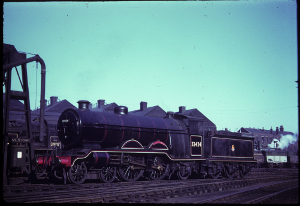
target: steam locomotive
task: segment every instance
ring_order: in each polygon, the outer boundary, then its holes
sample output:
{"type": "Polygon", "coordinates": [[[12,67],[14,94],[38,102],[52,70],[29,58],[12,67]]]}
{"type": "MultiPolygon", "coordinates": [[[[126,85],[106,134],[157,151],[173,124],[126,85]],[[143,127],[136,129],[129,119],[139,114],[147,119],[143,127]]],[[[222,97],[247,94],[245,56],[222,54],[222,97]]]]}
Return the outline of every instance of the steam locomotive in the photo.
{"type": "Polygon", "coordinates": [[[217,178],[221,176],[232,178],[239,174],[242,178],[248,173],[256,162],[254,158],[254,138],[237,133],[229,132],[217,132],[209,127],[203,118],[189,115],[180,112],[174,113],[168,112],[166,118],[158,118],[146,116],[140,116],[128,113],[128,108],[124,106],[116,106],[113,113],[94,111],[89,110],[89,101],[80,100],[78,109],[68,109],[63,112],[58,119],[57,128],[58,137],[62,144],[62,149],[54,149],[51,155],[44,154],[36,157],[36,172],[45,174],[61,181],[66,184],[67,180],[76,184],[81,184],[87,179],[98,179],[104,182],[113,182],[117,177],[123,181],[136,181],[142,176],[148,179],[155,180],[173,176],[184,180],[193,174],[199,177],[217,178]]]}

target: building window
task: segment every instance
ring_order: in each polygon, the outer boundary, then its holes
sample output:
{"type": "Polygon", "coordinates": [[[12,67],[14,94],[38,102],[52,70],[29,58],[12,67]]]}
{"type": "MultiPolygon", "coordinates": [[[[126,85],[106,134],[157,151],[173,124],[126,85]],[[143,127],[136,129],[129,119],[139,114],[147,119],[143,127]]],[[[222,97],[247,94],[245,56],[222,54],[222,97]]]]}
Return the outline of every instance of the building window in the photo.
{"type": "Polygon", "coordinates": [[[262,135],[262,140],[260,141],[264,142],[264,137],[262,135]]]}

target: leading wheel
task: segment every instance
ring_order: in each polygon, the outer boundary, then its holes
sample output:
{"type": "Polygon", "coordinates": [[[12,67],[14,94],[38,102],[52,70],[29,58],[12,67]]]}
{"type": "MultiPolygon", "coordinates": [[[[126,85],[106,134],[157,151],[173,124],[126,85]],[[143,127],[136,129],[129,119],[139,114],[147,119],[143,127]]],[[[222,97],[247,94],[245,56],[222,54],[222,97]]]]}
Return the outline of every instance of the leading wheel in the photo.
{"type": "Polygon", "coordinates": [[[114,181],[116,177],[116,167],[103,167],[101,171],[100,172],[99,177],[101,181],[106,183],[110,183],[114,181]]]}
{"type": "Polygon", "coordinates": [[[143,175],[144,171],[145,170],[140,169],[136,169],[135,170],[134,165],[126,165],[118,168],[118,175],[123,181],[132,182],[137,180],[143,175]]]}
{"type": "Polygon", "coordinates": [[[72,166],[71,166],[68,172],[68,176],[70,181],[71,182],[75,184],[80,184],[84,182],[86,178],[87,172],[87,168],[84,162],[77,162],[72,166]]]}

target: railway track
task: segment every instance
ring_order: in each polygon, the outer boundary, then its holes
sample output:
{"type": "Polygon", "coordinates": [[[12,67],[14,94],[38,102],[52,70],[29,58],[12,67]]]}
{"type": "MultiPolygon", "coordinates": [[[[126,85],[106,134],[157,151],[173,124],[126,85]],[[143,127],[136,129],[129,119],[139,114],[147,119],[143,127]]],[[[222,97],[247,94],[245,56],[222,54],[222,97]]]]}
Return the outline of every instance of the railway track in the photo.
{"type": "Polygon", "coordinates": [[[131,202],[138,203],[147,202],[145,203],[155,202],[159,203],[162,200],[169,200],[184,196],[195,196],[195,195],[212,193],[243,187],[260,183],[279,181],[287,181],[293,179],[297,179],[299,175],[284,175],[270,176],[261,175],[258,178],[250,176],[248,178],[232,180],[224,179],[189,179],[185,181],[177,180],[144,181],[137,181],[132,183],[128,182],[118,182],[107,184],[103,183],[95,184],[85,184],[77,185],[73,184],[61,185],[45,185],[41,184],[21,185],[14,185],[3,187],[3,197],[6,202],[15,203],[83,203],[102,202],[127,203],[131,202]]]}
{"type": "MultiPolygon", "coordinates": [[[[110,202],[113,198],[119,197],[116,199],[126,199],[125,195],[126,196],[131,196],[138,193],[142,196],[141,192],[146,190],[150,195],[152,190],[157,192],[161,189],[171,189],[180,183],[184,187],[194,180],[185,181],[175,180],[162,180],[160,181],[140,181],[129,183],[131,182],[123,182],[107,184],[92,184],[70,185],[34,185],[21,187],[17,186],[6,187],[4,190],[4,199],[8,202],[70,202],[79,202],[87,200],[92,202],[94,201],[98,202],[100,196],[101,202],[110,202]]],[[[203,180],[200,182],[206,183],[211,182],[211,180],[203,180]]]]}
{"type": "Polygon", "coordinates": [[[298,190],[298,180],[288,180],[286,181],[280,181],[278,182],[265,185],[266,183],[261,186],[262,185],[252,187],[249,189],[245,189],[227,194],[211,198],[208,198],[204,200],[193,202],[195,204],[202,204],[206,203],[215,204],[250,204],[259,204],[268,203],[271,199],[283,194],[284,193],[289,192],[294,190],[298,190]]]}
{"type": "Polygon", "coordinates": [[[296,169],[292,168],[252,168],[250,174],[248,175],[253,175],[270,174],[284,174],[289,173],[291,174],[296,172],[297,174],[298,170],[296,167],[296,169]]]}

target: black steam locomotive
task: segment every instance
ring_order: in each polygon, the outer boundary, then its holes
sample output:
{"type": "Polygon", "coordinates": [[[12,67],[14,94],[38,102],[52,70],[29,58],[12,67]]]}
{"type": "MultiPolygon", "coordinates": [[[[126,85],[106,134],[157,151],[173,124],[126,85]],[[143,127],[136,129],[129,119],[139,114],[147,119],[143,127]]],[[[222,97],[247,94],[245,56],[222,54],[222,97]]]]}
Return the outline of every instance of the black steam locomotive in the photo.
{"type": "Polygon", "coordinates": [[[60,115],[57,125],[58,137],[64,147],[60,150],[53,150],[52,155],[41,155],[35,159],[37,171],[59,179],[64,183],[68,180],[73,183],[78,184],[82,183],[87,179],[99,179],[104,182],[113,182],[117,176],[122,181],[134,181],[142,177],[154,180],[174,176],[180,179],[186,179],[193,174],[203,177],[217,178],[221,176],[232,178],[238,174],[243,178],[255,163],[253,144],[254,138],[243,136],[239,133],[225,132],[219,133],[207,126],[203,118],[187,115],[179,112],[175,113],[168,112],[166,118],[158,118],[129,114],[126,106],[115,107],[114,113],[89,111],[89,101],[78,101],[79,109],[67,109],[60,115]]]}

